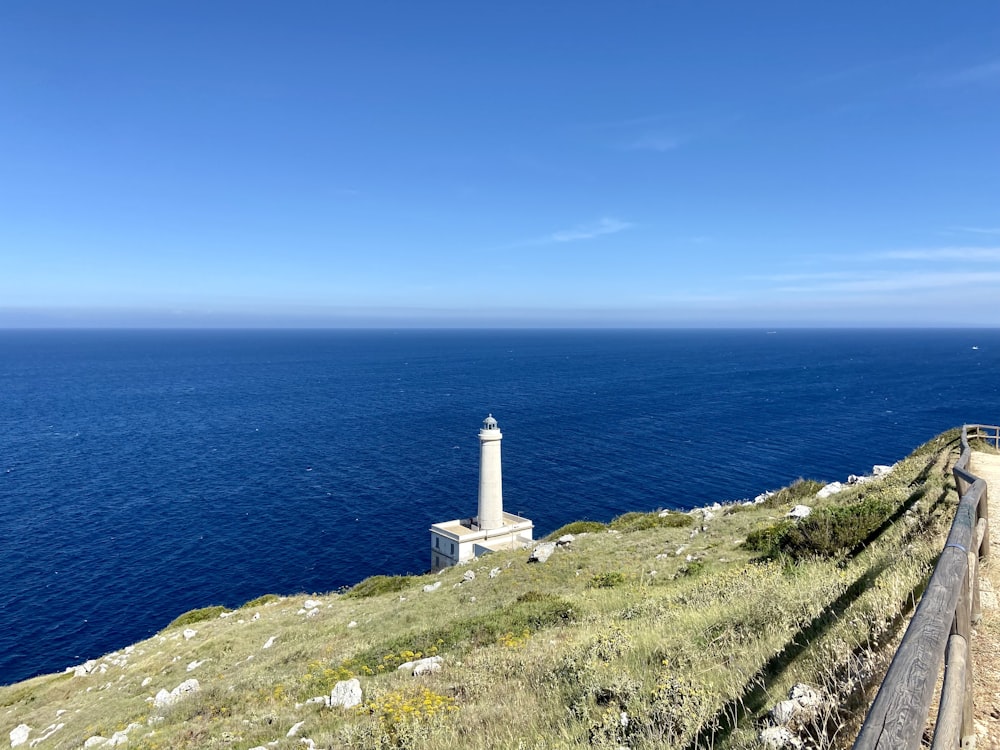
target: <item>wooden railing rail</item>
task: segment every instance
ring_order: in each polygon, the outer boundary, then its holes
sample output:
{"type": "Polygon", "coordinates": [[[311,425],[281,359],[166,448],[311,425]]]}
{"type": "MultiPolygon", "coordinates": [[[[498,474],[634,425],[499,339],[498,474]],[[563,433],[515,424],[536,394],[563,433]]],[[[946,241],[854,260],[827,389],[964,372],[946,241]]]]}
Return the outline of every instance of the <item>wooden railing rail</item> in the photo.
{"type": "Polygon", "coordinates": [[[962,453],[953,470],[960,498],[954,521],[939,560],[853,746],[854,750],[890,750],[915,749],[920,746],[937,680],[944,664],[944,675],[931,750],[966,748],[974,738],[972,675],[973,667],[970,656],[970,629],[981,617],[979,590],[979,565],[988,557],[989,543],[988,500],[986,483],[967,470],[971,454],[969,439],[985,440],[1000,448],[1000,426],[967,425],[962,428],[962,453]]]}

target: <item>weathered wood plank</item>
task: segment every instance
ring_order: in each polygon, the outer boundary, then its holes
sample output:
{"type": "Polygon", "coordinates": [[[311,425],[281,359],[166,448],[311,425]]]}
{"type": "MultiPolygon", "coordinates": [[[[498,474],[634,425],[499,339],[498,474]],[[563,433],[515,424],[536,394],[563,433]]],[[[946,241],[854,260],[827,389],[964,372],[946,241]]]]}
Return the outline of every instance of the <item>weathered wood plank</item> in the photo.
{"type": "Polygon", "coordinates": [[[968,643],[965,638],[957,634],[953,634],[948,641],[945,676],[938,715],[931,750],[953,750],[960,745],[963,726],[963,718],[967,680],[967,667],[968,643]]]}

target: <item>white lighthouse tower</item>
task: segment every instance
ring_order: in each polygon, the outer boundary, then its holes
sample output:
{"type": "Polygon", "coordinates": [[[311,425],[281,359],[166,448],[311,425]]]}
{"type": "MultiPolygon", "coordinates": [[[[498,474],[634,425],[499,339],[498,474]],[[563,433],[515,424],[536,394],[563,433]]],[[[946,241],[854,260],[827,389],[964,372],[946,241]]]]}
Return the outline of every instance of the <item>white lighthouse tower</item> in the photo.
{"type": "Polygon", "coordinates": [[[501,447],[502,433],[491,413],[484,421],[479,433],[480,449],[478,516],[435,524],[431,528],[431,552],[432,570],[437,570],[469,560],[491,551],[523,547],[532,541],[533,524],[531,520],[503,511],[501,459],[501,447]]]}
{"type": "Polygon", "coordinates": [[[494,417],[490,413],[485,420],[479,433],[480,447],[480,473],[477,524],[484,530],[492,530],[503,526],[502,482],[501,465],[501,446],[502,434],[494,417]]]}

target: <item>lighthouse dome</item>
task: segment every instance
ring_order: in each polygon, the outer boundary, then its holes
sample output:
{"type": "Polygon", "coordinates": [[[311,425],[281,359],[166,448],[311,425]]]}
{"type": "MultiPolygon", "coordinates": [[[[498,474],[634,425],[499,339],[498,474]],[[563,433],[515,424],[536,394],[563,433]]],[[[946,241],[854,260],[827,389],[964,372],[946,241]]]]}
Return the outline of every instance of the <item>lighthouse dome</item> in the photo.
{"type": "Polygon", "coordinates": [[[483,429],[492,430],[498,429],[497,421],[493,418],[491,412],[483,422],[483,429]]]}

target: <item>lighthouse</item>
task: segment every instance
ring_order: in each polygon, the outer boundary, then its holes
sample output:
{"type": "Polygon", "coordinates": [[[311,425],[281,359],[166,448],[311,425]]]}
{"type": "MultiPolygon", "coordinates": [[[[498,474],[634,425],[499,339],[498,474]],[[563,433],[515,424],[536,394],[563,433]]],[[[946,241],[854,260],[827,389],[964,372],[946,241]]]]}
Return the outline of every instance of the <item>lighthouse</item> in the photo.
{"type": "Polygon", "coordinates": [[[434,571],[453,565],[466,562],[489,552],[524,547],[532,541],[533,525],[531,520],[503,511],[501,456],[502,434],[495,418],[489,413],[479,432],[479,464],[478,515],[431,525],[431,566],[434,571]]]}
{"type": "Polygon", "coordinates": [[[490,413],[485,420],[479,433],[480,449],[480,473],[478,503],[478,524],[482,529],[490,530],[502,527],[503,519],[501,456],[501,446],[502,434],[494,417],[490,413]]]}

